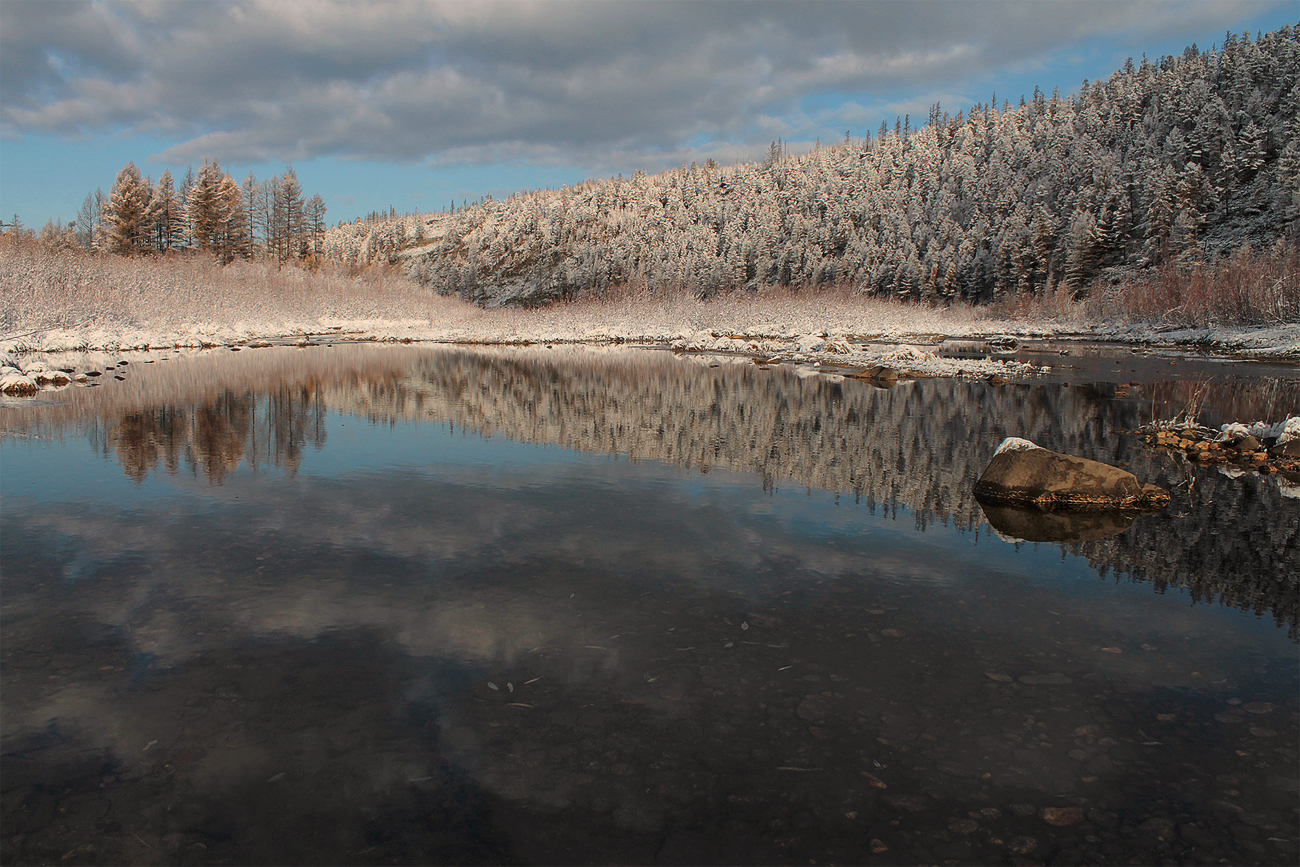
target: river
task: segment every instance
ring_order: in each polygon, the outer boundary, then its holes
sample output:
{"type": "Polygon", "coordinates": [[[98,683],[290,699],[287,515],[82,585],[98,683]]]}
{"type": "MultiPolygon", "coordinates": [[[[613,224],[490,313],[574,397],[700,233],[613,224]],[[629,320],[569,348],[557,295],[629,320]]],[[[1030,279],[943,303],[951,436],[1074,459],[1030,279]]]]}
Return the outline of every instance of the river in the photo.
{"type": "Polygon", "coordinates": [[[1022,356],[1053,365],[1050,375],[1004,383],[929,378],[885,387],[807,367],[621,347],[499,348],[344,345],[130,356],[95,388],[72,388],[0,408],[3,861],[7,864],[934,863],[1291,863],[1296,859],[1300,576],[1300,479],[1198,466],[1143,446],[1132,430],[1197,403],[1204,422],[1277,420],[1300,406],[1297,368],[1102,347],[1038,345],[1022,356]],[[1053,542],[1026,542],[992,528],[970,489],[1004,436],[1124,466],[1173,492],[1169,510],[1053,542]]]}

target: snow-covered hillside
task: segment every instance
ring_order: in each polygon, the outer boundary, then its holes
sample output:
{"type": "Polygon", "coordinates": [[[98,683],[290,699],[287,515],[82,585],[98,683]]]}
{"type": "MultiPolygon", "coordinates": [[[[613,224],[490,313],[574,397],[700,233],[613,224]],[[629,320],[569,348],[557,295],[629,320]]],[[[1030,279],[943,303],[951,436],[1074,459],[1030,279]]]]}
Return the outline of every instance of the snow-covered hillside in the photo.
{"type": "Polygon", "coordinates": [[[688,166],[653,177],[641,174],[479,203],[454,213],[361,222],[330,230],[326,255],[349,264],[397,263],[434,290],[492,306],[602,295],[613,289],[702,295],[774,285],[843,285],[865,293],[919,300],[984,300],[1060,287],[1075,291],[1125,270],[1152,266],[1173,257],[1215,256],[1249,242],[1259,249],[1299,229],[1300,207],[1300,31],[1287,27],[1256,39],[1231,36],[1217,49],[1133,64],[1067,98],[1037,92],[1019,105],[981,105],[952,117],[936,108],[918,130],[908,124],[791,158],[777,146],[762,164],[688,166]]]}

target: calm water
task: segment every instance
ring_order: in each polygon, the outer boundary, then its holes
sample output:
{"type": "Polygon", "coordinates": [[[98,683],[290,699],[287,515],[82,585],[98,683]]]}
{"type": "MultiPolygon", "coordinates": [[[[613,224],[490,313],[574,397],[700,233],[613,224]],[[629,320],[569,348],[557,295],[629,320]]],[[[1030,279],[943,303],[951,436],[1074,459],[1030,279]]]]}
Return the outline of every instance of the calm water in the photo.
{"type": "Polygon", "coordinates": [[[1139,448],[1125,430],[1182,408],[1197,384],[1209,381],[1206,420],[1278,418],[1300,406],[1296,369],[1101,352],[1056,358],[1057,376],[1005,385],[929,380],[884,389],[783,367],[644,351],[334,347],[214,353],[189,360],[133,359],[124,380],[63,392],[41,405],[0,407],[2,489],[3,861],[7,864],[855,863],[1290,864],[1297,859],[1297,615],[1300,608],[1300,480],[1190,468],[1139,448]],[[1021,543],[992,531],[969,489],[1004,435],[1119,464],[1174,491],[1174,506],[1105,539],[1021,543]]]}

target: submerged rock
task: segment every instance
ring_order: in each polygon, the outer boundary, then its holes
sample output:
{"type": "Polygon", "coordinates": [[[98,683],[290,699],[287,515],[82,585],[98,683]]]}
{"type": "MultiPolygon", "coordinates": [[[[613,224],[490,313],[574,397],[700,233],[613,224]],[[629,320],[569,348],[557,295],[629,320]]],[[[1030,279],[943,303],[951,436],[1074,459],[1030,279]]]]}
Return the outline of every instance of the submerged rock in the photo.
{"type": "Polygon", "coordinates": [[[1161,510],[1170,503],[1168,492],[1156,486],[1140,482],[1132,473],[1097,461],[1056,453],[1019,438],[1008,438],[1002,444],[975,486],[974,493],[981,502],[1002,505],[1032,506],[1043,510],[1161,510]]]}

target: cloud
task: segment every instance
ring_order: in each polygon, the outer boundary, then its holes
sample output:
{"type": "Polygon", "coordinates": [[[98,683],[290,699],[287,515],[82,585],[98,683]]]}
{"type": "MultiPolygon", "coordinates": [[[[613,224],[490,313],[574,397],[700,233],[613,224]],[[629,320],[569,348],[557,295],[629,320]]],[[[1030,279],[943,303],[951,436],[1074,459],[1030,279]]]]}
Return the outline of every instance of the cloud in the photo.
{"type": "Polygon", "coordinates": [[[877,94],[901,87],[951,93],[957,80],[1012,63],[1023,63],[1096,34],[1120,31],[1131,41],[1176,29],[1230,24],[1261,5],[1238,2],[1058,3],[989,2],[835,3],[327,2],[252,1],[215,3],[5,3],[0,9],[3,132],[73,135],[120,131],[148,134],[173,142],[156,159],[172,165],[214,158],[227,162],[304,160],[325,155],[394,161],[482,162],[491,158],[608,167],[706,155],[688,142],[728,142],[712,151],[753,153],[770,138],[771,120],[810,139],[822,132],[797,108],[801,99],[827,92],[870,105],[877,94]]]}

